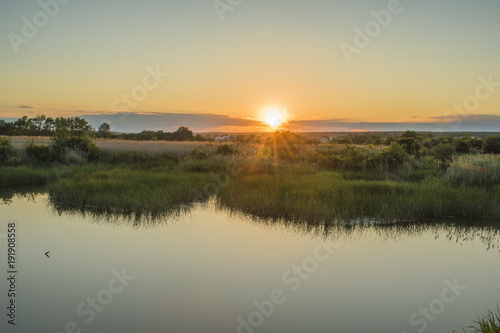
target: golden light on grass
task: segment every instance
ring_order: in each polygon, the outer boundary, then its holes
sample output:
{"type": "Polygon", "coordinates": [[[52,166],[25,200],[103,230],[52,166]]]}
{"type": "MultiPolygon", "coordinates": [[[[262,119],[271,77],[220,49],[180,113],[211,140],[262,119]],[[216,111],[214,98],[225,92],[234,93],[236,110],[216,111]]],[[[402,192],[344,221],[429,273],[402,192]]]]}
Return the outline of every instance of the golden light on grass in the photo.
{"type": "Polygon", "coordinates": [[[285,122],[287,117],[287,114],[285,109],[281,107],[275,106],[269,106],[262,110],[262,117],[264,122],[272,128],[275,129],[277,128],[285,122]]]}

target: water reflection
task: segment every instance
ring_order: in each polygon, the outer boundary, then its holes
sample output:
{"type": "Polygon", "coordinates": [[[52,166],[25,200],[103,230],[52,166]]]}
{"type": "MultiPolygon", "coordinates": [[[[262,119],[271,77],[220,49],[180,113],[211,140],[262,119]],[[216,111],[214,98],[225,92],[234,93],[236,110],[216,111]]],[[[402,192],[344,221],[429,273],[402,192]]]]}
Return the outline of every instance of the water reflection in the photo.
{"type": "Polygon", "coordinates": [[[92,223],[102,224],[127,225],[133,228],[149,228],[187,218],[193,213],[204,214],[198,210],[209,209],[219,213],[270,229],[277,230],[285,234],[289,234],[319,238],[325,240],[341,240],[349,242],[356,242],[360,240],[375,239],[380,242],[403,242],[411,238],[416,238],[425,235],[432,235],[435,240],[443,237],[449,241],[462,245],[477,242],[485,246],[486,251],[500,251],[500,221],[456,220],[417,222],[403,222],[389,223],[366,219],[360,219],[342,222],[338,221],[333,223],[313,223],[306,221],[297,221],[285,219],[265,218],[222,206],[213,199],[206,203],[185,205],[167,209],[161,212],[152,213],[144,212],[129,213],[110,210],[104,211],[98,211],[90,209],[69,207],[50,202],[52,212],[60,216],[80,217],[92,223]]]}
{"type": "Polygon", "coordinates": [[[269,228],[278,229],[286,233],[302,235],[310,235],[324,239],[341,239],[353,242],[374,237],[379,241],[391,241],[402,242],[410,238],[420,237],[425,234],[432,234],[436,240],[442,237],[461,245],[478,241],[486,246],[486,251],[495,250],[500,251],[500,221],[492,220],[452,219],[436,221],[435,220],[419,222],[414,221],[406,222],[395,222],[379,221],[371,219],[355,219],[347,221],[335,221],[331,223],[320,223],[304,221],[297,221],[286,219],[268,218],[226,207],[222,205],[217,205],[217,209],[224,211],[231,216],[245,217],[255,223],[269,228]]]}
{"type": "Polygon", "coordinates": [[[69,206],[59,205],[49,200],[51,213],[69,218],[82,218],[87,221],[98,224],[127,225],[133,228],[142,228],[142,229],[154,227],[161,224],[164,224],[176,221],[190,214],[193,208],[193,205],[184,205],[170,208],[160,212],[150,213],[152,212],[122,212],[110,210],[103,211],[86,208],[78,208],[69,206]]]}
{"type": "Polygon", "coordinates": [[[33,202],[37,196],[45,192],[44,187],[36,186],[25,186],[21,187],[12,187],[0,188],[0,205],[8,205],[12,204],[14,198],[21,199],[25,199],[33,202]]]}

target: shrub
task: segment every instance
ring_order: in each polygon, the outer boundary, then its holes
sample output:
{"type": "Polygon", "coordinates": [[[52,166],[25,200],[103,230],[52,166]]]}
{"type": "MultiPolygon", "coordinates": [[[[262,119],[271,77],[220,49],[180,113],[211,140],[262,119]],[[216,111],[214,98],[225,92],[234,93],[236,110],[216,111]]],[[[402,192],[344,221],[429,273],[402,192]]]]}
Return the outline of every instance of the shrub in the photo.
{"type": "Polygon", "coordinates": [[[445,143],[441,143],[437,145],[436,146],[434,150],[434,155],[438,160],[442,162],[449,161],[452,159],[455,152],[455,149],[453,144],[445,143]]]}
{"type": "Polygon", "coordinates": [[[5,161],[5,165],[8,166],[13,167],[17,167],[23,164],[23,162],[21,158],[17,157],[12,157],[5,161]]]}
{"type": "Polygon", "coordinates": [[[219,155],[233,155],[235,152],[235,150],[229,145],[224,144],[217,147],[216,154],[219,155]]]}
{"type": "Polygon", "coordinates": [[[469,141],[463,140],[458,140],[455,144],[455,149],[457,153],[459,153],[466,154],[470,152],[471,145],[469,141]]]}
{"type": "Polygon", "coordinates": [[[11,145],[11,140],[7,138],[0,138],[0,162],[4,162],[15,156],[16,154],[15,148],[11,145]]]}
{"type": "MultiPolygon", "coordinates": [[[[100,160],[101,156],[101,152],[91,138],[83,136],[84,137],[74,136],[60,136],[52,138],[51,148],[53,149],[55,158],[61,162],[69,165],[75,161],[75,156],[78,155],[86,161],[93,162],[100,160]]],[[[77,162],[81,162],[79,157],[77,162]]]]}
{"type": "Polygon", "coordinates": [[[34,143],[34,140],[30,140],[26,145],[25,147],[25,151],[29,159],[32,159],[38,162],[40,162],[44,163],[54,161],[55,157],[54,152],[51,148],[51,147],[44,145],[39,145],[34,143]]]}
{"type": "Polygon", "coordinates": [[[390,146],[390,147],[381,152],[379,157],[382,163],[384,169],[394,170],[398,168],[404,164],[408,157],[408,153],[407,152],[402,145],[394,141],[390,146]]]}
{"type": "Polygon", "coordinates": [[[487,154],[493,153],[494,154],[500,154],[500,136],[496,135],[498,136],[491,136],[486,138],[483,143],[483,152],[487,154]]]}
{"type": "Polygon", "coordinates": [[[191,151],[190,156],[194,159],[206,159],[208,156],[208,154],[201,150],[197,148],[196,148],[191,151]]]}

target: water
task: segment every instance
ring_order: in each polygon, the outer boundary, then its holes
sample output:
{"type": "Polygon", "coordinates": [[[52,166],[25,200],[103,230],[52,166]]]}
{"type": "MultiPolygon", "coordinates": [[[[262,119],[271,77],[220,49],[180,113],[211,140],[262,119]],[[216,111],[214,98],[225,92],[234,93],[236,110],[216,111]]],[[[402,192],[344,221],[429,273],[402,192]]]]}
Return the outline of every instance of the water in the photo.
{"type": "MultiPolygon", "coordinates": [[[[127,218],[109,218],[55,210],[49,203],[46,193],[28,197],[16,197],[0,205],[1,269],[6,277],[7,222],[15,221],[17,230],[17,320],[15,329],[7,323],[7,317],[2,313],[1,332],[237,332],[409,332],[462,332],[461,325],[470,325],[475,316],[500,302],[500,235],[498,222],[475,223],[471,221],[383,226],[325,227],[257,221],[245,216],[217,210],[212,203],[202,204],[155,221],[127,218]]],[[[0,298],[4,314],[8,304],[7,281],[3,278],[0,298]]]]}

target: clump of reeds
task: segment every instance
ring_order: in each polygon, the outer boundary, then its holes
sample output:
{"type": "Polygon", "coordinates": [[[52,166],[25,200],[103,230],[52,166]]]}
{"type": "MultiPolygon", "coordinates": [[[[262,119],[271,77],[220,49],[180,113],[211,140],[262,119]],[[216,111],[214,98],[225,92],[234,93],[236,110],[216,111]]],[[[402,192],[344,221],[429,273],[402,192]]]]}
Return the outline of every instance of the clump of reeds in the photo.
{"type": "Polygon", "coordinates": [[[483,154],[479,155],[469,155],[459,156],[455,158],[449,167],[445,175],[446,180],[456,185],[465,186],[488,186],[495,185],[500,183],[500,156],[489,154],[483,154]]]}
{"type": "MultiPolygon", "coordinates": [[[[474,321],[474,325],[467,327],[472,330],[472,333],[500,333],[500,309],[498,305],[496,310],[490,310],[485,314],[479,317],[474,321]]],[[[464,328],[464,332],[468,332],[465,330],[464,328]]]]}

